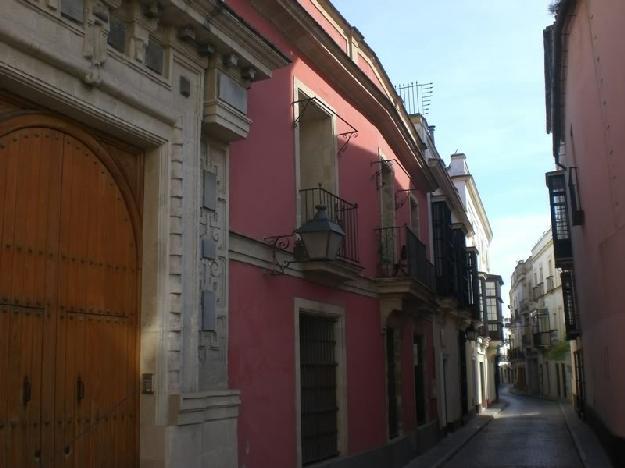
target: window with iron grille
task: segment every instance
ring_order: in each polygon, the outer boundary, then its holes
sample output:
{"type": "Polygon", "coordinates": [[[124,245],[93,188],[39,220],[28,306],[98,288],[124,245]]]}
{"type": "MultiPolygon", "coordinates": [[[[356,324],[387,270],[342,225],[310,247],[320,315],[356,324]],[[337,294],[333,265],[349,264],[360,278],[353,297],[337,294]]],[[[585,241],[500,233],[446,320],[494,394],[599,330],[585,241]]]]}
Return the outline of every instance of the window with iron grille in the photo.
{"type": "Polygon", "coordinates": [[[336,325],[336,320],[332,318],[303,314],[300,317],[300,368],[301,390],[301,444],[302,464],[306,465],[337,456],[338,452],[338,413],[337,390],[336,325]]]}
{"type": "Polygon", "coordinates": [[[475,318],[479,318],[480,304],[479,284],[478,263],[477,252],[474,248],[467,251],[467,269],[469,277],[468,281],[469,289],[469,304],[473,311],[475,318]]]}
{"type": "Polygon", "coordinates": [[[398,405],[397,393],[396,360],[396,331],[389,326],[386,331],[386,347],[387,369],[387,389],[388,411],[388,422],[389,438],[396,438],[399,434],[398,405]]]}
{"type": "Polygon", "coordinates": [[[453,260],[454,282],[454,294],[462,306],[466,306],[468,303],[469,292],[468,279],[468,272],[466,260],[466,234],[460,229],[453,229],[452,233],[453,245],[453,260]]]}
{"type": "Polygon", "coordinates": [[[575,294],[575,280],[573,271],[564,270],[561,274],[561,279],[564,309],[566,333],[569,340],[580,336],[580,327],[576,305],[575,294]]]}
{"type": "Polygon", "coordinates": [[[436,284],[439,294],[448,295],[453,291],[453,244],[451,224],[451,213],[445,201],[441,201],[432,203],[433,245],[434,243],[434,263],[437,281],[436,284]]]}

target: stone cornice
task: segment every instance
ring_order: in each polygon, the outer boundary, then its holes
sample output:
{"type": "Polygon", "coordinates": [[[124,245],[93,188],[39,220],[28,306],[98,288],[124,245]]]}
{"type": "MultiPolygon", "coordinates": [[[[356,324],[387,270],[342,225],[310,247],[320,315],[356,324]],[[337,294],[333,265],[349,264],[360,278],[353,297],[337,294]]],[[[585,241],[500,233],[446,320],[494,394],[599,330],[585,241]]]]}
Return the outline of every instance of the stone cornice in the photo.
{"type": "Polygon", "coordinates": [[[222,1],[218,0],[196,0],[191,2],[182,0],[168,0],[163,3],[166,13],[167,21],[179,26],[186,26],[190,23],[199,26],[197,33],[198,39],[202,38],[204,30],[220,42],[219,46],[233,47],[243,59],[258,70],[260,79],[270,77],[273,70],[280,68],[290,63],[290,59],[222,1]]]}
{"type": "Polygon", "coordinates": [[[436,182],[429,171],[420,146],[423,144],[412,125],[399,98],[394,102],[377,86],[371,80],[333,39],[296,0],[253,0],[252,4],[285,36],[290,43],[297,47],[332,84],[338,90],[378,128],[396,153],[398,158],[415,179],[419,179],[429,191],[436,190],[436,182]]]}

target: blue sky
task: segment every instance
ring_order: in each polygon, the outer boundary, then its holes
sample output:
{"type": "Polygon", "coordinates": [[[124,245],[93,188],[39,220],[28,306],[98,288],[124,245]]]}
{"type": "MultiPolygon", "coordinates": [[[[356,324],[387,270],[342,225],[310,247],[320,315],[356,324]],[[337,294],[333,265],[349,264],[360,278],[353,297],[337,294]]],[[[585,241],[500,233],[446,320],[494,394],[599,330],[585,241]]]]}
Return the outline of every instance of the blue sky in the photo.
{"type": "Polygon", "coordinates": [[[545,134],[545,118],[542,31],[554,19],[548,14],[548,0],[389,0],[381,3],[377,0],[333,0],[335,4],[345,17],[363,33],[367,42],[374,50],[394,83],[434,81],[434,92],[427,122],[436,126],[437,148],[446,161],[456,149],[467,154],[469,167],[475,178],[494,231],[491,269],[505,278],[504,299],[507,305],[510,277],[517,260],[529,256],[531,248],[549,226],[548,200],[543,174],[552,168],[550,136],[545,134]]]}

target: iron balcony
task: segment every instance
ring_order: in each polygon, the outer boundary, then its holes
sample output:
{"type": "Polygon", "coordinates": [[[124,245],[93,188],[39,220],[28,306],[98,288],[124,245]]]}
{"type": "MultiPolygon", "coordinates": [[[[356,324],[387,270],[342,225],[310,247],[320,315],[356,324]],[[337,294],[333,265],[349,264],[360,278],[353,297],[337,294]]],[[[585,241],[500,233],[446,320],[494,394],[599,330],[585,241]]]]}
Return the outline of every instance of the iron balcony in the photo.
{"type": "Polygon", "coordinates": [[[422,243],[408,226],[393,226],[375,229],[378,239],[378,258],[377,277],[382,278],[409,278],[420,283],[431,291],[435,290],[435,284],[434,265],[427,259],[426,246],[422,243]]]}
{"type": "Polygon", "coordinates": [[[320,187],[300,190],[301,216],[301,225],[313,219],[317,211],[317,206],[325,206],[328,218],[341,226],[345,233],[345,236],[337,255],[341,259],[356,263],[359,263],[358,244],[358,205],[347,201],[320,187]]]}

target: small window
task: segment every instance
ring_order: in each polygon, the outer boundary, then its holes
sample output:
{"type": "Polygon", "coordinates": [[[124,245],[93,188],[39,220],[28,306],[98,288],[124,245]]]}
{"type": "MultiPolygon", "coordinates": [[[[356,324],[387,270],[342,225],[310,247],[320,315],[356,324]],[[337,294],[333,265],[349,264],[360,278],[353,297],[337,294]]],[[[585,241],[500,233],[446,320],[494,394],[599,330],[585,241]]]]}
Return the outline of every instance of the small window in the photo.
{"type": "Polygon", "coordinates": [[[108,37],[108,44],[113,48],[121,53],[125,53],[126,49],[126,24],[120,19],[114,16],[110,16],[110,29],[108,37]]]}
{"type": "Polygon", "coordinates": [[[146,47],[145,60],[145,65],[151,70],[160,75],[164,74],[163,73],[164,63],[164,48],[156,41],[151,36],[146,47]]]}
{"type": "Polygon", "coordinates": [[[84,0],[61,0],[60,5],[60,10],[62,16],[67,18],[78,23],[84,23],[84,0]]]}

